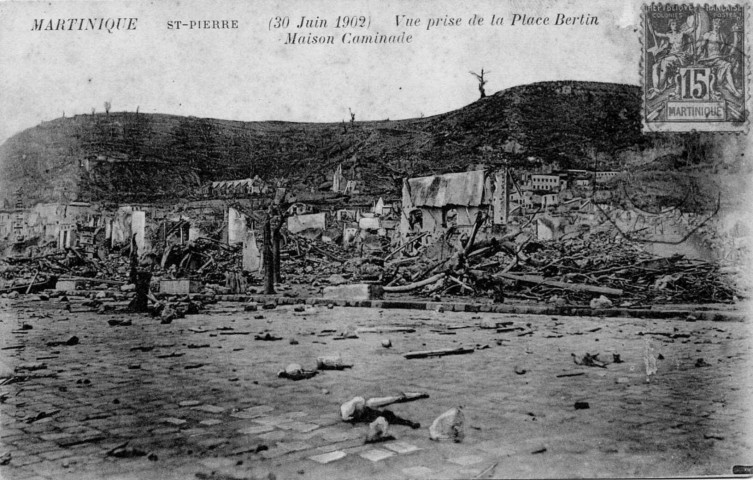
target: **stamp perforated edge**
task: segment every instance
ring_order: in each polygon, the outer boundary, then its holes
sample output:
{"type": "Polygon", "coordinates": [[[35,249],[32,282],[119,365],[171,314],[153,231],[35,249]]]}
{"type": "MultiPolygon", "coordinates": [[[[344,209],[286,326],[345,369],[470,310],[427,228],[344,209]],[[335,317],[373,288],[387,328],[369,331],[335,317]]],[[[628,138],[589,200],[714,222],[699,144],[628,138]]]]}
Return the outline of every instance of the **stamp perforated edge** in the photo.
{"type": "Polygon", "coordinates": [[[640,103],[641,127],[643,133],[690,133],[697,132],[727,134],[742,134],[747,135],[749,131],[751,111],[751,51],[750,12],[749,6],[743,2],[719,2],[702,4],[694,4],[690,2],[665,2],[642,3],[640,10],[640,27],[638,31],[640,48],[639,69],[641,94],[640,103]],[[679,5],[680,4],[690,4],[696,7],[706,7],[710,5],[722,5],[737,4],[742,6],[744,23],[744,48],[745,68],[744,72],[745,90],[744,106],[746,115],[744,122],[723,122],[671,123],[653,124],[646,121],[645,63],[645,51],[644,38],[647,6],[656,3],[679,5]]]}

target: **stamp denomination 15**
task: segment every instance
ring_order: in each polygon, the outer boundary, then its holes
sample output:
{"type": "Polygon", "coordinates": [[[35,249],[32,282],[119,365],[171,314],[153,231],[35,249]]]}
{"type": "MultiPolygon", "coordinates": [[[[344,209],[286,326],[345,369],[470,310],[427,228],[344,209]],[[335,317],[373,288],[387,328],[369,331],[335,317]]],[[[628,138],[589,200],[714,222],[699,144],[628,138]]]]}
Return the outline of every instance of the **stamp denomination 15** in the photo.
{"type": "Polygon", "coordinates": [[[644,6],[642,82],[643,92],[643,131],[746,131],[749,111],[746,107],[748,59],[746,55],[746,13],[743,5],[650,4],[644,6]]]}

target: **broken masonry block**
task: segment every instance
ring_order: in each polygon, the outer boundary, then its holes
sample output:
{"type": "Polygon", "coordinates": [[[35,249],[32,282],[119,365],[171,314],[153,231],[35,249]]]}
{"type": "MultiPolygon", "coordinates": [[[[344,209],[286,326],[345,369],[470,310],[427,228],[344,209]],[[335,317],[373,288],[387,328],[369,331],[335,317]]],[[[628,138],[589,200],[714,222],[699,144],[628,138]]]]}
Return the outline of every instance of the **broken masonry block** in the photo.
{"type": "Polygon", "coordinates": [[[329,286],[323,289],[323,297],[326,299],[350,300],[355,301],[382,299],[384,294],[383,288],[379,285],[363,284],[353,284],[349,285],[329,286]]]}
{"type": "Polygon", "coordinates": [[[74,291],[83,286],[83,282],[75,280],[58,280],[56,283],[55,289],[59,291],[74,291]]]}
{"type": "Polygon", "coordinates": [[[344,363],[344,362],[339,354],[335,356],[322,356],[317,358],[317,370],[342,370],[354,367],[353,365],[344,363]]]}
{"type": "Polygon", "coordinates": [[[195,280],[183,279],[178,279],[174,280],[160,280],[160,292],[165,294],[178,295],[184,294],[197,293],[201,291],[201,282],[195,280]]]}
{"type": "Polygon", "coordinates": [[[390,435],[389,430],[389,424],[384,417],[380,416],[369,425],[369,431],[366,438],[365,443],[376,443],[390,440],[394,440],[394,436],[390,435]]]}
{"type": "Polygon", "coordinates": [[[283,370],[278,373],[278,377],[297,381],[298,380],[310,379],[314,376],[320,372],[313,370],[306,370],[299,364],[291,363],[283,370]]]}
{"type": "Polygon", "coordinates": [[[464,438],[464,425],[465,421],[462,407],[457,407],[449,410],[435,419],[429,429],[430,435],[430,439],[436,441],[450,439],[456,443],[462,442],[464,438]]]}
{"type": "Polygon", "coordinates": [[[603,295],[600,296],[600,297],[592,299],[590,302],[590,308],[595,309],[605,309],[613,307],[613,302],[603,295]]]}

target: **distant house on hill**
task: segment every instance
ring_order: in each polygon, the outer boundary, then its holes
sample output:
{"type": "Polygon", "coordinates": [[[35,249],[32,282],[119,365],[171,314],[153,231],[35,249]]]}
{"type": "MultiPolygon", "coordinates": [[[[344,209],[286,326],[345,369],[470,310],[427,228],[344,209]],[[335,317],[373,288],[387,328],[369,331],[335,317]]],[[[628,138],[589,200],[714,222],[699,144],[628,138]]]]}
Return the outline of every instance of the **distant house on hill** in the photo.
{"type": "Polygon", "coordinates": [[[332,191],[338,193],[344,191],[346,183],[345,179],[342,172],[342,165],[340,164],[337,168],[334,174],[332,184],[332,191]]]}
{"type": "Polygon", "coordinates": [[[595,172],[595,179],[596,183],[604,183],[608,182],[611,178],[613,178],[620,174],[618,173],[620,172],[612,171],[603,171],[599,172],[595,172]]]}
{"type": "Polygon", "coordinates": [[[574,185],[575,187],[584,188],[590,186],[590,180],[587,178],[578,178],[574,180],[574,185]]]}
{"type": "Polygon", "coordinates": [[[560,191],[560,178],[558,175],[550,174],[532,174],[530,178],[531,184],[533,190],[543,190],[560,191]]]}
{"type": "Polygon", "coordinates": [[[253,178],[249,178],[237,180],[216,181],[211,183],[210,194],[216,197],[223,197],[243,195],[260,195],[265,194],[269,191],[269,187],[267,183],[257,175],[253,178]]]}
{"type": "Polygon", "coordinates": [[[362,192],[363,188],[363,182],[358,180],[348,180],[345,188],[344,193],[349,194],[357,194],[362,192]]]}
{"type": "Polygon", "coordinates": [[[342,164],[339,164],[333,176],[332,185],[332,191],[337,193],[354,194],[360,193],[363,189],[363,182],[353,179],[349,180],[343,175],[342,168],[342,164]]]}

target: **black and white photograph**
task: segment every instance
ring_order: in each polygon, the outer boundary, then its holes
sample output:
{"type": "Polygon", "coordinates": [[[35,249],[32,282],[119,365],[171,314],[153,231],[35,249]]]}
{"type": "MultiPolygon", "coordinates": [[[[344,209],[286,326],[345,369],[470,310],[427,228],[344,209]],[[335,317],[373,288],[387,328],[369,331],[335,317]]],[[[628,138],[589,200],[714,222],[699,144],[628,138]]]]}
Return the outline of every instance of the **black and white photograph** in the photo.
{"type": "Polygon", "coordinates": [[[163,0],[2,0],[0,4],[0,480],[177,480],[601,478],[750,478],[753,474],[753,261],[753,160],[751,156],[751,6],[742,0],[650,3],[639,0],[386,0],[163,0]]]}

